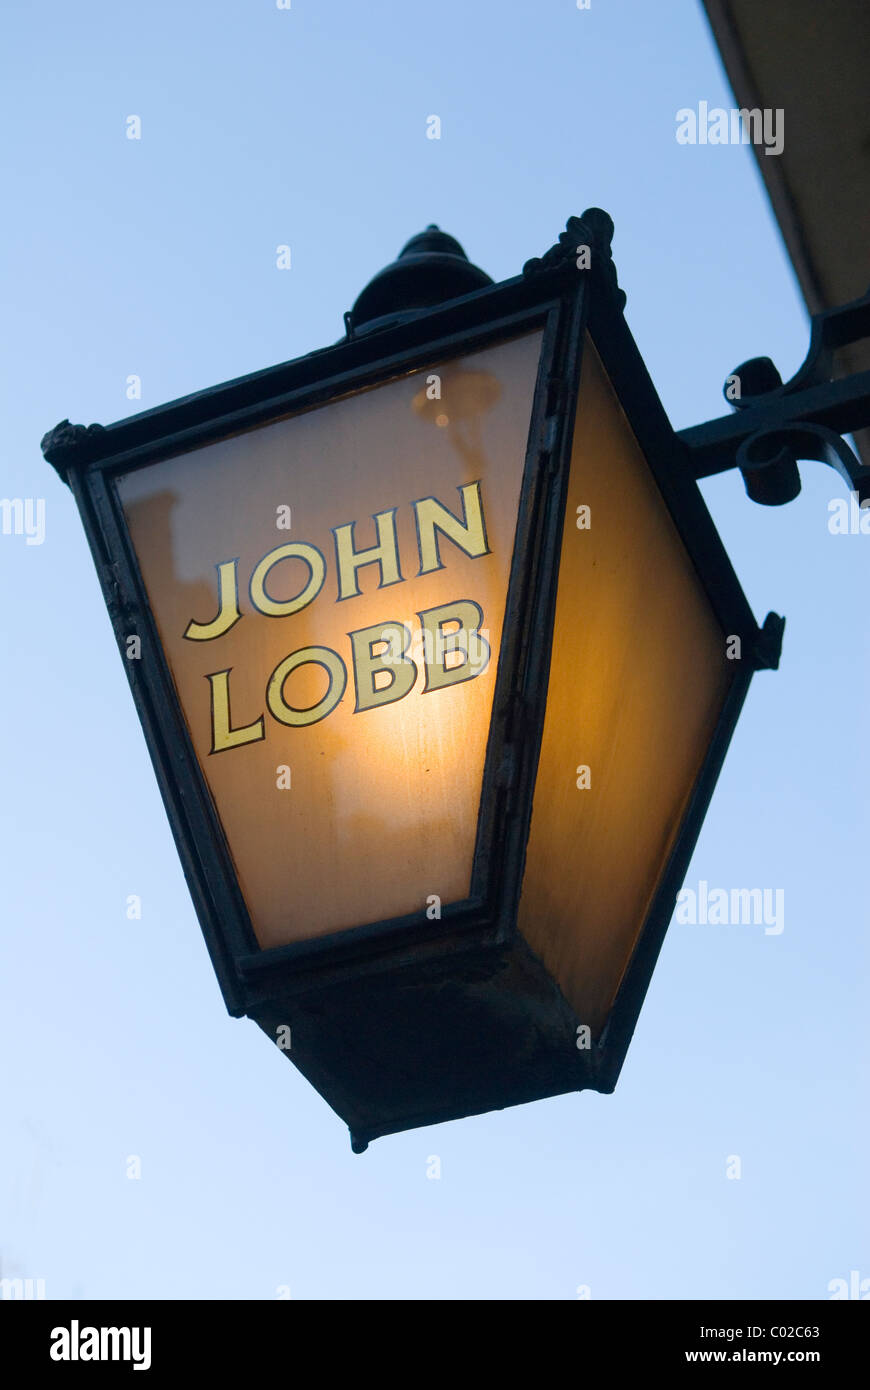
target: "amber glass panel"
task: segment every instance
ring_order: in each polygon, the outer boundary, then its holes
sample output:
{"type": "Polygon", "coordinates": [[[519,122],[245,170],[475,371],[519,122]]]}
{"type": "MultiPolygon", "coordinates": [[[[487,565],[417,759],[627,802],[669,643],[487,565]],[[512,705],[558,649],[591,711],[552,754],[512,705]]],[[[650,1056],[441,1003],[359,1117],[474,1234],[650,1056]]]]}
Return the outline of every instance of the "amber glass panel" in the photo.
{"type": "Polygon", "coordinates": [[[414,912],[425,916],[468,896],[486,744],[541,336],[536,332],[127,474],[118,487],[150,601],[194,746],[222,823],[258,940],[264,948],[414,912]],[[374,547],[384,542],[383,563],[350,568],[351,555],[374,547]],[[436,613],[426,639],[419,613],[459,602],[456,619],[436,613]],[[306,724],[287,712],[317,705],[328,695],[322,718],[306,724]],[[311,646],[326,650],[294,670],[284,659],[311,646]],[[477,604],[490,660],[477,636],[450,635],[475,626],[477,604]],[[302,554],[265,558],[284,545],[300,545],[302,554]],[[356,639],[359,679],[355,678],[351,634],[372,629],[356,639]],[[451,535],[444,508],[466,528],[451,535]],[[338,552],[346,558],[340,598],[338,552]],[[385,652],[397,658],[390,668],[377,661],[385,652]],[[475,523],[477,495],[486,532],[475,523]],[[231,626],[237,582],[239,618],[231,626]],[[310,600],[288,612],[307,588],[310,600]]]}
{"type": "Polygon", "coordinates": [[[671,850],[734,673],[723,634],[592,343],[587,339],[584,351],[563,538],[549,692],[520,909],[519,928],[559,984],[581,1020],[600,1034],[671,850]]]}

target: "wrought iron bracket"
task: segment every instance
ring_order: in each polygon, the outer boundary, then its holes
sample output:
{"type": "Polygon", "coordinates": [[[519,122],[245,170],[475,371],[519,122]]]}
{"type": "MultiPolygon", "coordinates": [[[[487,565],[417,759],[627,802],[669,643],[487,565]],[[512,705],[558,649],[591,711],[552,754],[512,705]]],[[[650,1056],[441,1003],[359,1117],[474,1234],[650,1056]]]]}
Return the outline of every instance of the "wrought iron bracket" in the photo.
{"type": "Polygon", "coordinates": [[[815,460],[829,464],[839,472],[861,506],[870,505],[870,467],[865,466],[841,436],[870,425],[870,370],[833,379],[834,351],[870,336],[870,290],[857,300],[813,316],[807,357],[795,375],[785,384],[769,357],[753,358],[735,369],[722,388],[735,413],[680,431],[696,480],[738,467],[750,499],[764,505],[782,505],[794,499],[801,489],[798,461],[815,460]]]}

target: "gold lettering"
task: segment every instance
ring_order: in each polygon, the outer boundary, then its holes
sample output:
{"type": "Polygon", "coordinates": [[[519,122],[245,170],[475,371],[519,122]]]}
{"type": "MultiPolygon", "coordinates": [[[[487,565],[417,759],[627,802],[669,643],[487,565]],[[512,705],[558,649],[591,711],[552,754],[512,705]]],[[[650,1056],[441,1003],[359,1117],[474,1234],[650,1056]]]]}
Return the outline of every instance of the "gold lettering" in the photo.
{"type": "Polygon", "coordinates": [[[480,675],[487,667],[490,655],[490,646],[478,630],[484,614],[478,604],[470,600],[458,600],[419,613],[424,640],[426,682],[423,693],[444,688],[480,675]],[[446,657],[452,653],[459,653],[463,660],[447,668],[446,657]],[[456,631],[445,632],[443,628],[457,624],[456,631]]]}
{"type": "Polygon", "coordinates": [[[417,666],[407,655],[411,640],[410,630],[402,623],[389,621],[349,633],[352,645],[356,701],[355,712],[360,712],[400,700],[410,692],[418,675],[417,666]],[[375,686],[377,674],[390,674],[389,684],[375,686]],[[373,648],[380,644],[385,645],[388,650],[375,656],[373,648]]]}
{"type": "Polygon", "coordinates": [[[313,601],[323,586],[326,568],[324,558],[320,551],[313,546],[303,543],[290,543],[279,546],[266,554],[253,571],[250,584],[251,601],[263,615],[280,617],[296,613],[313,601]],[[266,577],[274,566],[282,560],[295,558],[302,560],[309,568],[309,580],[295,598],[287,600],[273,600],[267,593],[265,587],[266,577]]]}
{"type": "Polygon", "coordinates": [[[254,722],[246,726],[235,729],[231,729],[231,721],[229,691],[229,675],[232,668],[207,675],[211,688],[212,753],[223,751],[265,738],[264,719],[262,715],[254,722]]]}
{"type": "Polygon", "coordinates": [[[377,545],[363,551],[355,551],[354,546],[354,522],[334,528],[336,557],[339,574],[339,600],[360,595],[360,591],[357,582],[357,570],[372,563],[378,563],[380,570],[379,588],[401,581],[403,577],[400,571],[395,520],[396,508],[375,514],[378,539],[377,545]]]}
{"type": "Polygon", "coordinates": [[[218,582],[218,614],[210,623],[200,624],[192,620],[182,636],[190,640],[203,641],[213,640],[227,632],[239,619],[241,615],[238,605],[237,559],[217,564],[218,582]]]}
{"type": "Polygon", "coordinates": [[[313,724],[326,717],[340,701],[345,690],[347,675],[344,663],[337,653],[325,647],[312,646],[300,649],[286,657],[276,668],[269,679],[266,695],[268,708],[278,722],[293,727],[302,727],[313,724]],[[308,709],[296,709],[287,703],[283,694],[283,687],[291,673],[307,663],[319,664],[328,672],[329,685],[323,697],[308,709]]]}
{"type": "Polygon", "coordinates": [[[441,503],[433,497],[424,498],[414,503],[421,566],[419,575],[443,568],[436,532],[440,532],[473,559],[489,553],[480,492],[480,481],[458,488],[463,504],[462,520],[455,516],[441,503]]]}

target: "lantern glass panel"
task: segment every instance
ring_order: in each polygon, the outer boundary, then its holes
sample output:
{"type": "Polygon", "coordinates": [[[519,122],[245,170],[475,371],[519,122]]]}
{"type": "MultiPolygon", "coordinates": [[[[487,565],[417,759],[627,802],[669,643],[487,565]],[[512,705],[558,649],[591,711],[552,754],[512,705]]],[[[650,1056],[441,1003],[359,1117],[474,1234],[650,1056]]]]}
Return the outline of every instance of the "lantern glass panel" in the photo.
{"type": "Polygon", "coordinates": [[[257,941],[264,949],[415,913],[425,922],[428,903],[453,904],[469,896],[484,762],[521,485],[542,336],[538,330],[137,469],[116,484],[149,601],[193,746],[224,832],[257,941]]]}
{"type": "Polygon", "coordinates": [[[727,658],[726,638],[592,342],[587,338],[584,348],[563,533],[547,705],[519,913],[519,929],[560,986],[579,1018],[599,1038],[664,872],[739,663],[727,658]]]}

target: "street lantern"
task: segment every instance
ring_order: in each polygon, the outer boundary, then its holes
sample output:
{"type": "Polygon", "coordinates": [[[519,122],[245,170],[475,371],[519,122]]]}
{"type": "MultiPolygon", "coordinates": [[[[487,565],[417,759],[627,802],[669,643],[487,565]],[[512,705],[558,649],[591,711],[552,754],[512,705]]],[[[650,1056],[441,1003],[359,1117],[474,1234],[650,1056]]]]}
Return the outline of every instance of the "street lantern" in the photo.
{"type": "Polygon", "coordinates": [[[431,226],[359,295],[339,344],[104,427],[60,425],[43,441],[45,455],[74,491],[191,891],[228,1011],[252,1017],[347,1123],[357,1152],[376,1136],[584,1088],[612,1091],[752,672],[778,664],[782,619],[757,627],[702,500],[685,446],[669,425],[627,327],[610,253],[611,219],[596,209],[570,220],[557,245],[513,279],[494,285],[453,239],[431,226]]]}

